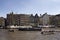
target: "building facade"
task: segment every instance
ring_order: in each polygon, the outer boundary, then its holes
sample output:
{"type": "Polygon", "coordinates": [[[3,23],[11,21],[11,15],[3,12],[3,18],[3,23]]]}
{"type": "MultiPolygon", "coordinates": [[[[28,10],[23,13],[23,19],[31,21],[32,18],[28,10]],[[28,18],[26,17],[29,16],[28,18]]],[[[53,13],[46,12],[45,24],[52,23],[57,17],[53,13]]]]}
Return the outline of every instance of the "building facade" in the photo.
{"type": "Polygon", "coordinates": [[[32,26],[36,25],[34,23],[34,17],[32,13],[29,19],[30,19],[30,25],[32,26]]]}
{"type": "Polygon", "coordinates": [[[55,25],[60,27],[60,14],[56,15],[54,17],[54,22],[53,22],[55,25]]]}
{"type": "Polygon", "coordinates": [[[35,14],[34,18],[34,22],[35,26],[38,26],[39,24],[39,18],[38,14],[35,14]]]}
{"type": "Polygon", "coordinates": [[[15,25],[19,26],[22,25],[20,26],[29,25],[29,21],[31,21],[29,19],[30,15],[22,14],[14,14],[13,12],[9,14],[7,14],[7,22],[8,24],[6,25],[15,25]]]}
{"type": "MultiPolygon", "coordinates": [[[[53,22],[54,20],[58,20],[59,19],[59,16],[58,19],[57,19],[57,16],[56,17],[54,16],[54,17],[53,16],[49,15],[46,13],[40,16],[38,16],[38,14],[35,14],[35,16],[32,13],[31,15],[27,15],[27,14],[14,14],[12,11],[10,14],[7,14],[7,18],[6,18],[7,21],[6,23],[7,23],[7,27],[8,25],[17,25],[17,26],[38,26],[38,25],[53,25],[55,23],[53,22]],[[54,18],[55,17],[55,18],[54,18]]],[[[56,23],[55,24],[56,24],[56,23]]]]}
{"type": "Polygon", "coordinates": [[[31,15],[22,14],[20,14],[20,25],[22,26],[27,25],[31,25],[29,24],[30,20],[29,18],[30,16],[31,15]]]}
{"type": "Polygon", "coordinates": [[[46,13],[42,15],[42,21],[43,25],[49,25],[50,17],[47,13],[46,13]]]}
{"type": "Polygon", "coordinates": [[[5,27],[5,18],[1,17],[0,18],[0,27],[5,27]]]}

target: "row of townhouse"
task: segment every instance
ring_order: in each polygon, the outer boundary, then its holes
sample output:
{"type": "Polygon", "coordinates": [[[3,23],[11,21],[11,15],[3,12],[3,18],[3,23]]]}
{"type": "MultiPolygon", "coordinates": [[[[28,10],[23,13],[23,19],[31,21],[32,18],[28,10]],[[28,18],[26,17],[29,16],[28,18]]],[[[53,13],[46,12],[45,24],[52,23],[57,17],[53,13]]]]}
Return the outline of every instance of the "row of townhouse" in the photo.
{"type": "Polygon", "coordinates": [[[0,17],[0,26],[8,26],[12,25],[23,26],[31,26],[44,25],[60,25],[60,14],[56,15],[49,15],[46,13],[45,12],[42,16],[41,13],[39,17],[38,14],[35,14],[35,16],[32,14],[18,14],[11,12],[9,15],[8,13],[6,18],[4,18],[0,17]]]}

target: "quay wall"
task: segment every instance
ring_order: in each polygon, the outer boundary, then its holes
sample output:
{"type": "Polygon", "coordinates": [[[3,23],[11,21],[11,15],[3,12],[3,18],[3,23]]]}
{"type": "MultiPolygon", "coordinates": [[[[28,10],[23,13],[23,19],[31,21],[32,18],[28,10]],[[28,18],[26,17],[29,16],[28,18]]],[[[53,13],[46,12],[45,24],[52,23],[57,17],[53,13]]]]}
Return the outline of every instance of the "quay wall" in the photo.
{"type": "Polygon", "coordinates": [[[42,28],[42,31],[60,31],[60,28],[42,28]]]}

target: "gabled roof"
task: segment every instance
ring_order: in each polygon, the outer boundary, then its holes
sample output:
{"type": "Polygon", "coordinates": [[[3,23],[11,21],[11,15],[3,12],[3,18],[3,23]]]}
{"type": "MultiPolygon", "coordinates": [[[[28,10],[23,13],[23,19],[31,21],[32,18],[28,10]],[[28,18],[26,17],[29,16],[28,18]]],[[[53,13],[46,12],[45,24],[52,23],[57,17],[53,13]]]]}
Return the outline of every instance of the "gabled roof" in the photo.
{"type": "Polygon", "coordinates": [[[59,14],[55,16],[60,16],[60,14],[59,14]]]}
{"type": "Polygon", "coordinates": [[[47,13],[46,13],[42,15],[41,18],[45,16],[47,13]]]}

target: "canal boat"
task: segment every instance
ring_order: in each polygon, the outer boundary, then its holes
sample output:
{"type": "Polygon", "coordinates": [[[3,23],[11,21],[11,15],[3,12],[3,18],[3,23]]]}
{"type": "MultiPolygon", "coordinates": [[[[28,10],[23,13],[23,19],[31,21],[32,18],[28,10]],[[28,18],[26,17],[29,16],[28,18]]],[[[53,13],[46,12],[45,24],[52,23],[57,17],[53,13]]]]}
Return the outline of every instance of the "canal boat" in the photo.
{"type": "Polygon", "coordinates": [[[54,34],[54,31],[42,31],[41,34],[47,35],[54,34]]]}
{"type": "Polygon", "coordinates": [[[22,31],[41,31],[41,28],[20,28],[17,30],[22,31]]]}
{"type": "Polygon", "coordinates": [[[7,30],[10,32],[14,32],[14,30],[12,29],[7,30]]]}

